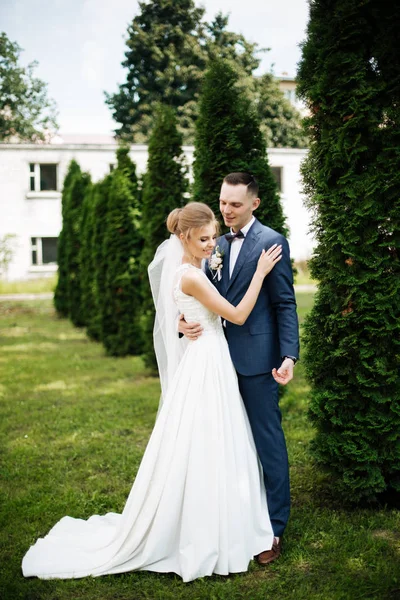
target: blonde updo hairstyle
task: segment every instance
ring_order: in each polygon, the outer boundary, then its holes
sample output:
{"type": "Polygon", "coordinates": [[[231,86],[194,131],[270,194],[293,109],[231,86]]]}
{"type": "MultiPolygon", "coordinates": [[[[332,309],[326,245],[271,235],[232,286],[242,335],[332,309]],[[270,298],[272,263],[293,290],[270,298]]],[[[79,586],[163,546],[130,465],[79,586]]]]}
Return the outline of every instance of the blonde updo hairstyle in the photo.
{"type": "Polygon", "coordinates": [[[215,224],[217,234],[220,226],[212,210],[206,204],[198,202],[190,202],[183,207],[174,209],[168,216],[166,224],[169,232],[178,236],[179,238],[182,233],[185,241],[189,239],[191,234],[194,229],[198,229],[210,224],[215,224]]]}

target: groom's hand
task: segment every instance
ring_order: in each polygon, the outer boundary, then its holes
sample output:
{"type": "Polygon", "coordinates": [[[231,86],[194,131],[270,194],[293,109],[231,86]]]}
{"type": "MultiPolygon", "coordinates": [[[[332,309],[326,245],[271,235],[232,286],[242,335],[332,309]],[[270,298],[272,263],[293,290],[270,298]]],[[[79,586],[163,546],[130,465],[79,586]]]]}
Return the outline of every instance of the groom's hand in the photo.
{"type": "Polygon", "coordinates": [[[201,334],[203,330],[202,326],[198,323],[187,323],[184,318],[184,315],[180,315],[178,326],[178,331],[190,340],[196,340],[201,334]]]}
{"type": "Polygon", "coordinates": [[[272,375],[276,382],[282,385],[286,385],[293,377],[294,361],[290,358],[285,358],[282,363],[279,369],[277,370],[274,368],[272,371],[272,375]]]}

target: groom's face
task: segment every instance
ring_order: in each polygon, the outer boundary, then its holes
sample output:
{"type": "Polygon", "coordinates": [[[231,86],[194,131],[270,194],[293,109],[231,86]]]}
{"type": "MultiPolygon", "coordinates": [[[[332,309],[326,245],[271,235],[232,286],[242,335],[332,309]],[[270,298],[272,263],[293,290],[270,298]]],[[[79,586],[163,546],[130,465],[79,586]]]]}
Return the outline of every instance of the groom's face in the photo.
{"type": "Polygon", "coordinates": [[[252,218],[253,212],[260,204],[260,199],[248,194],[247,188],[244,184],[232,185],[223,182],[220,194],[220,210],[224,220],[225,225],[236,232],[246,226],[252,218]]]}

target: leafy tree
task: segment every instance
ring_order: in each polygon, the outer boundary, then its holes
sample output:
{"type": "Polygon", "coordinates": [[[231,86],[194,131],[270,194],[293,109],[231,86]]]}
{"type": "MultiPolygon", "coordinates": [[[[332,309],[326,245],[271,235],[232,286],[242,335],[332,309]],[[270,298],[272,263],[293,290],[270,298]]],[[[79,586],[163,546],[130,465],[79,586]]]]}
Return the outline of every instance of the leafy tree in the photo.
{"type": "Polygon", "coordinates": [[[265,142],[261,132],[259,119],[248,98],[241,93],[237,85],[238,76],[234,69],[224,60],[214,60],[205,76],[200,103],[200,111],[196,126],[193,199],[209,204],[216,214],[219,215],[219,192],[223,179],[229,172],[246,171],[254,175],[260,186],[261,205],[257,211],[257,217],[269,226],[284,234],[288,233],[276,184],[269,166],[265,142]]]}
{"type": "Polygon", "coordinates": [[[6,276],[7,274],[8,268],[15,254],[15,248],[16,234],[6,234],[0,237],[0,276],[6,276]]]}
{"type": "Polygon", "coordinates": [[[318,243],[311,265],[311,273],[320,283],[314,306],[305,325],[306,366],[312,389],[310,415],[317,431],[314,443],[314,455],[334,475],[337,493],[356,501],[373,499],[381,492],[392,489],[400,491],[400,175],[398,167],[400,158],[400,84],[398,14],[396,5],[373,0],[360,3],[356,0],[313,0],[307,36],[299,71],[299,91],[309,105],[308,129],[311,140],[310,150],[303,172],[308,202],[314,213],[314,229],[318,243]]]}
{"type": "Polygon", "coordinates": [[[37,62],[32,62],[25,68],[19,64],[20,46],[16,43],[9,40],[5,32],[0,33],[0,141],[7,141],[13,138],[32,141],[44,140],[57,129],[55,102],[47,98],[46,84],[38,78],[34,77],[34,71],[37,66],[37,62]]]}
{"type": "Polygon", "coordinates": [[[184,204],[184,196],[187,189],[186,171],[182,149],[182,137],[177,130],[175,116],[171,107],[161,106],[158,111],[153,132],[149,141],[147,170],[144,180],[142,199],[142,225],[144,244],[141,261],[142,265],[142,272],[145,276],[142,287],[143,291],[143,333],[145,361],[148,367],[156,368],[156,362],[153,347],[153,341],[154,309],[152,296],[147,276],[147,268],[153,258],[156,249],[168,236],[166,225],[166,220],[170,211],[184,204]]]}
{"type": "Polygon", "coordinates": [[[300,114],[284,96],[274,76],[269,72],[258,78],[254,78],[254,93],[251,97],[255,105],[260,123],[260,127],[263,134],[267,147],[279,147],[302,148],[307,147],[308,143],[308,138],[302,127],[302,118],[300,114]]]}
{"type": "Polygon", "coordinates": [[[62,229],[58,238],[57,247],[58,281],[55,289],[54,300],[54,306],[59,315],[64,317],[68,317],[69,313],[68,273],[67,242],[68,237],[67,233],[68,225],[67,227],[68,212],[67,207],[69,203],[70,193],[72,183],[76,176],[80,177],[81,171],[79,164],[73,159],[69,165],[68,170],[63,182],[62,199],[62,229]]]}
{"type": "Polygon", "coordinates": [[[178,129],[182,134],[184,143],[194,143],[194,125],[198,112],[198,100],[202,78],[210,60],[224,59],[237,71],[241,90],[253,101],[257,101],[260,118],[265,124],[263,129],[268,135],[267,144],[304,146],[305,140],[300,125],[300,117],[297,111],[289,105],[271,75],[261,79],[253,75],[260,63],[259,53],[265,50],[250,42],[242,35],[228,30],[228,17],[219,12],[212,22],[208,23],[203,20],[204,9],[195,7],[193,0],[152,0],[146,4],[139,2],[140,12],[133,20],[128,30],[126,60],[121,64],[128,69],[127,81],[119,87],[119,92],[112,95],[106,94],[107,102],[113,112],[113,117],[121,125],[116,131],[118,136],[134,142],[147,142],[153,126],[153,107],[158,101],[170,105],[176,112],[178,129]]]}
{"type": "Polygon", "coordinates": [[[133,185],[126,168],[118,168],[113,171],[109,181],[107,211],[103,245],[104,283],[104,296],[101,301],[101,311],[102,341],[108,354],[115,356],[123,356],[129,354],[139,354],[141,350],[141,332],[139,320],[141,306],[140,283],[140,270],[139,259],[141,247],[141,240],[137,225],[138,221],[138,215],[133,185]]]}

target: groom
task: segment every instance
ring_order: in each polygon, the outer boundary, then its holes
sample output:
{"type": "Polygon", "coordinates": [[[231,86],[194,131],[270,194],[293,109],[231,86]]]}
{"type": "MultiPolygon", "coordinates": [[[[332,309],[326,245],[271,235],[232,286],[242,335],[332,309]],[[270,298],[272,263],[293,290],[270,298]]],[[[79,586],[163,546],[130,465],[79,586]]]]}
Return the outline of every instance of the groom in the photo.
{"type": "MultiPolygon", "coordinates": [[[[207,266],[206,273],[221,294],[233,305],[237,305],[243,297],[249,286],[262,250],[277,244],[282,244],[282,257],[265,279],[262,290],[252,312],[243,326],[225,322],[225,331],[232,359],[237,372],[240,391],[246,408],[263,471],[271,522],[275,537],[272,548],[256,556],[259,564],[266,565],[278,558],[281,552],[282,536],[289,517],[290,507],[289,471],[285,439],[281,424],[281,413],[279,407],[278,384],[286,385],[292,378],[294,366],[299,354],[298,323],[288,242],[281,234],[262,224],[252,214],[259,207],[258,185],[254,177],[247,173],[231,173],[224,178],[220,194],[220,210],[226,226],[230,228],[230,233],[219,238],[217,244],[223,257],[223,265],[220,273],[211,271],[207,266]]],[[[201,333],[201,326],[180,320],[179,331],[194,341],[201,333]]]]}

